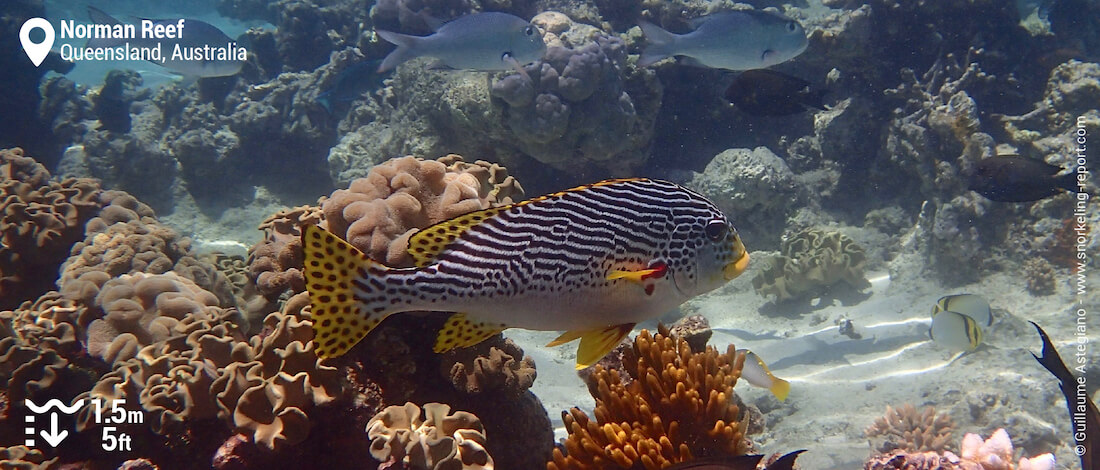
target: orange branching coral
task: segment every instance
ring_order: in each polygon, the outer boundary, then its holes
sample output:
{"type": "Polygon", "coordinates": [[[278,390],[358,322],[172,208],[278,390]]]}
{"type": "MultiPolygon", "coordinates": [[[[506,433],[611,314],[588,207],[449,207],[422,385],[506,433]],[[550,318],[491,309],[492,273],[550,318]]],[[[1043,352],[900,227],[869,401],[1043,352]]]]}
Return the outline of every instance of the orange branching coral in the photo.
{"type": "Polygon", "coordinates": [[[632,348],[627,350],[623,362],[624,371],[604,369],[597,364],[589,388],[596,399],[595,422],[576,408],[562,414],[569,436],[565,441],[566,454],[557,448],[547,470],[636,469],[655,470],[669,467],[676,463],[709,456],[742,455],[749,449],[744,437],[745,424],[732,389],[740,376],[745,359],[731,344],[723,355],[710,345],[702,353],[693,353],[685,340],[671,337],[663,325],[654,337],[645,329],[636,337],[632,348]],[[634,380],[627,383],[624,374],[632,376],[634,380]]]}

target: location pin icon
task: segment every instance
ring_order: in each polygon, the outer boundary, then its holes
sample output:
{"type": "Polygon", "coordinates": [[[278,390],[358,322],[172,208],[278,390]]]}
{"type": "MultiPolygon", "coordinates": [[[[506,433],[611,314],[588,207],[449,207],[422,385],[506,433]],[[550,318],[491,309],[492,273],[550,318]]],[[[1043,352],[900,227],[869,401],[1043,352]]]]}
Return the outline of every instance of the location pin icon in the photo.
{"type": "Polygon", "coordinates": [[[23,24],[20,30],[20,40],[25,52],[35,66],[38,67],[50,52],[55,38],[55,32],[49,21],[40,17],[36,17],[28,20],[23,24]],[[34,28],[39,28],[43,30],[45,34],[44,42],[38,43],[31,42],[30,33],[34,28]]]}

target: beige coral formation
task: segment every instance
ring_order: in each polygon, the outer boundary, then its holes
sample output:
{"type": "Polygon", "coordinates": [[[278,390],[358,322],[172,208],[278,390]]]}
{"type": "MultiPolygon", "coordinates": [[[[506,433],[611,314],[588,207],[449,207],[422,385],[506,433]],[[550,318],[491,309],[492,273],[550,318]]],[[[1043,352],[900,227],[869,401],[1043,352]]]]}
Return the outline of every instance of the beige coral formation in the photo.
{"type": "Polygon", "coordinates": [[[872,443],[872,447],[875,452],[884,454],[899,450],[910,452],[940,452],[953,449],[951,443],[954,424],[948,414],[936,414],[934,408],[929,406],[919,411],[911,404],[905,404],[896,408],[887,406],[884,416],[878,418],[863,432],[872,443]]]}
{"type": "Polygon", "coordinates": [[[11,308],[51,288],[57,268],[67,255],[69,246],[81,238],[84,224],[101,206],[98,196],[102,190],[94,180],[69,178],[62,181],[51,180],[49,172],[32,158],[25,156],[21,148],[0,150],[0,198],[3,202],[0,211],[0,308],[11,308]]]}
{"type": "Polygon", "coordinates": [[[468,164],[456,155],[449,155],[436,161],[405,157],[390,160],[373,168],[367,177],[354,180],[347,190],[337,190],[322,205],[327,230],[339,235],[374,259],[394,267],[413,266],[413,260],[407,251],[408,239],[417,231],[442,221],[474,211],[512,202],[513,198],[522,196],[522,188],[500,166],[483,162],[468,164]]]}
{"type": "Polygon", "coordinates": [[[4,448],[0,448],[0,469],[9,470],[47,470],[61,467],[58,464],[58,458],[48,459],[39,449],[32,449],[22,445],[4,448]]]}
{"type": "Polygon", "coordinates": [[[490,470],[494,468],[493,460],[485,448],[486,442],[485,430],[478,418],[471,413],[462,411],[451,412],[449,405],[438,403],[426,403],[422,408],[410,402],[402,406],[389,406],[372,418],[365,429],[371,442],[370,454],[382,462],[401,462],[408,468],[415,470],[490,470]]]}
{"type": "Polygon", "coordinates": [[[467,394],[482,394],[495,393],[510,397],[516,397],[529,389],[536,378],[535,360],[523,354],[523,350],[512,341],[498,336],[468,348],[458,348],[444,354],[441,360],[442,374],[450,380],[456,389],[467,394]]]}
{"type": "Polygon", "coordinates": [[[779,255],[772,258],[769,265],[752,280],[755,291],[762,296],[774,296],[776,302],[799,298],[842,281],[857,289],[869,288],[869,283],[864,277],[864,268],[867,258],[863,248],[841,232],[805,229],[783,240],[779,255]]]}
{"type": "Polygon", "coordinates": [[[949,451],[937,452],[908,452],[897,450],[892,453],[874,456],[865,463],[864,470],[1055,470],[1055,458],[1048,453],[1028,458],[1024,456],[1015,461],[1015,451],[1008,434],[1004,429],[997,429],[989,439],[983,440],[979,435],[970,433],[965,435],[960,446],[960,451],[957,455],[949,451]]]}
{"type": "MultiPolygon", "coordinates": [[[[150,427],[159,434],[171,432],[186,422],[217,417],[251,436],[254,442],[270,449],[302,442],[309,434],[308,414],[314,407],[330,403],[341,393],[342,385],[338,369],[324,364],[313,352],[311,322],[274,312],[265,319],[264,326],[268,334],[255,336],[246,342],[242,339],[236,325],[221,318],[206,322],[184,337],[179,337],[144,347],[134,358],[117,365],[114,371],[104,376],[84,398],[115,399],[140,402],[147,414],[150,427]]],[[[86,408],[79,413],[82,430],[92,426],[90,410],[86,408]]]]}
{"type": "Polygon", "coordinates": [[[250,250],[249,261],[250,273],[261,293],[271,299],[287,293],[296,294],[305,290],[302,272],[302,250],[300,242],[300,225],[317,224],[348,241],[377,261],[396,267],[412,266],[412,259],[407,252],[407,241],[416,231],[453,217],[477,210],[510,203],[522,198],[522,188],[503,166],[483,161],[465,162],[461,156],[451,154],[433,161],[409,156],[389,160],[372,168],[366,177],[353,180],[348,189],[337,190],[329,197],[320,199],[317,206],[302,206],[282,211],[268,218],[259,227],[265,234],[264,239],[250,250]]]}
{"type": "Polygon", "coordinates": [[[597,365],[590,382],[590,390],[596,399],[595,421],[576,408],[562,414],[569,435],[564,442],[565,453],[555,448],[552,461],[547,464],[548,470],[587,469],[637,469],[656,470],[704,456],[743,455],[749,447],[745,437],[745,419],[735,401],[733,388],[740,376],[745,357],[730,344],[723,355],[709,345],[704,352],[694,353],[686,340],[671,337],[663,326],[656,336],[644,330],[634,339],[633,347],[624,354],[623,369],[636,380],[624,384],[623,373],[616,369],[607,370],[597,365]]]}

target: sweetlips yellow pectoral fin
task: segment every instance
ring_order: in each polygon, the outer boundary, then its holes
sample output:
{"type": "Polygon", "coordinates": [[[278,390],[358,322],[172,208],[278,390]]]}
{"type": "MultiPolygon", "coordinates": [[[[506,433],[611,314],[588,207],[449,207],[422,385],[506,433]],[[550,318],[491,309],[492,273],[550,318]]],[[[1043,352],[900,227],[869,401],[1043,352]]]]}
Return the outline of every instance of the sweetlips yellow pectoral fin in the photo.
{"type": "MultiPolygon", "coordinates": [[[[575,339],[578,335],[581,340],[577,353],[576,364],[576,369],[581,370],[594,364],[605,356],[621,342],[631,332],[635,325],[631,323],[610,326],[606,328],[581,332],[567,332],[575,339]]],[[[555,340],[554,344],[561,344],[555,340]]]]}
{"type": "Polygon", "coordinates": [[[661,262],[652,268],[632,271],[624,270],[611,270],[605,279],[610,280],[624,279],[636,283],[641,283],[650,278],[663,276],[668,267],[661,262]]]}
{"type": "Polygon", "coordinates": [[[464,313],[454,313],[448,320],[438,334],[433,350],[436,353],[443,353],[453,349],[473,346],[499,333],[508,327],[504,324],[470,321],[464,313]]]}

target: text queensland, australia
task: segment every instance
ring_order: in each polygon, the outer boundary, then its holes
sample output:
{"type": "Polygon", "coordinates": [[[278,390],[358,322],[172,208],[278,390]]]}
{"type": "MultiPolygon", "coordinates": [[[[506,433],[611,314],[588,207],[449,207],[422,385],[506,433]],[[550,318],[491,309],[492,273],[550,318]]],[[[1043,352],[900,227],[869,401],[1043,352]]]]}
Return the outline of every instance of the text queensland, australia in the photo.
{"type": "Polygon", "coordinates": [[[184,18],[168,20],[140,19],[137,24],[124,23],[94,9],[90,9],[96,22],[91,24],[81,24],[71,20],[61,21],[60,35],[61,39],[88,39],[84,47],[67,44],[61,46],[60,52],[63,59],[76,61],[87,60],[146,60],[173,68],[169,64],[187,62],[194,62],[200,64],[212,62],[244,62],[247,58],[247,51],[215,28],[205,23],[184,18]]]}

